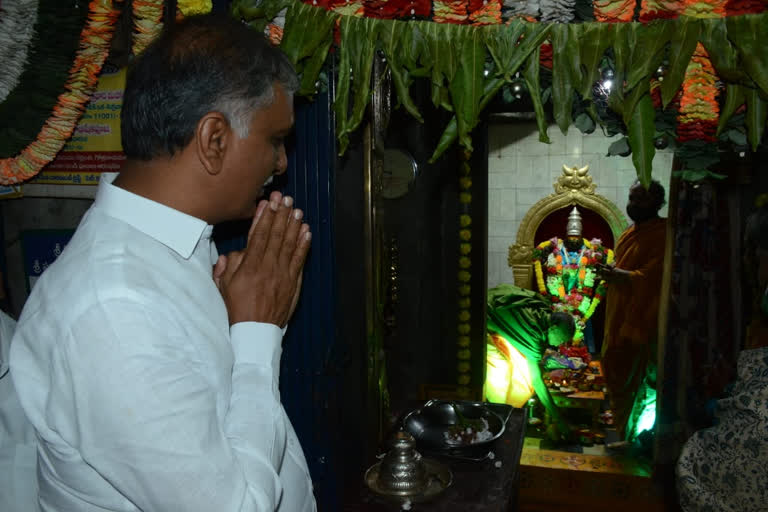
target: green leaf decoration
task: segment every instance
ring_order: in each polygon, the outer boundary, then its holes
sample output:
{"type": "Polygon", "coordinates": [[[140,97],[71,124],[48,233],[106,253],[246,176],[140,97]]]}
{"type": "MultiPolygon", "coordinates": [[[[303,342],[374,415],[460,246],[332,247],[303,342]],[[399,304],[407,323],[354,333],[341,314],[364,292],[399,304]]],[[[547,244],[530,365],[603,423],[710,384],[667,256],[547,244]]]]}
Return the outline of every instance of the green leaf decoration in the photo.
{"type": "Polygon", "coordinates": [[[738,50],[743,67],[751,78],[764,93],[768,94],[768,24],[765,17],[751,16],[735,16],[725,19],[728,31],[728,36],[738,50]]]}
{"type": "Polygon", "coordinates": [[[449,83],[449,89],[457,118],[459,143],[469,151],[473,150],[470,135],[477,123],[480,109],[479,105],[483,90],[485,56],[486,52],[485,41],[485,27],[472,27],[472,30],[456,31],[454,42],[459,58],[455,75],[449,83]],[[458,35],[463,33],[463,37],[458,35]]]}
{"type": "Polygon", "coordinates": [[[725,100],[721,109],[716,135],[719,135],[735,112],[745,102],[744,87],[740,85],[730,83],[726,85],[725,100]]]}
{"type": "Polygon", "coordinates": [[[596,127],[596,124],[592,117],[586,113],[580,113],[574,120],[574,124],[580,131],[580,132],[588,134],[593,133],[596,127]]]}
{"type": "Polygon", "coordinates": [[[764,132],[768,111],[768,104],[760,95],[758,89],[746,89],[745,94],[747,108],[746,110],[745,121],[747,128],[747,132],[749,141],[752,151],[756,151],[764,132]]]}
{"type": "Polygon", "coordinates": [[[731,43],[728,37],[727,25],[724,19],[706,19],[700,21],[701,25],[700,38],[701,42],[707,50],[711,61],[718,75],[724,80],[731,83],[739,83],[746,84],[751,81],[738,61],[738,52],[731,43]]]}
{"type": "MultiPolygon", "coordinates": [[[[88,13],[88,3],[84,2],[74,5],[56,0],[40,0],[38,6],[38,14],[27,58],[28,63],[20,76],[16,86],[0,104],[0,158],[15,157],[36,138],[45,122],[51,114],[69,77],[69,71],[79,45],[80,35],[88,13]]],[[[0,63],[0,74],[2,69],[4,63],[0,63]]]]}
{"type": "Polygon", "coordinates": [[[575,87],[574,74],[574,69],[579,69],[578,39],[570,37],[576,34],[576,28],[580,25],[555,24],[552,28],[553,61],[552,82],[552,95],[555,121],[563,134],[566,134],[571,121],[575,87]]]}
{"type": "Polygon", "coordinates": [[[634,23],[630,24],[626,32],[629,55],[629,61],[627,62],[625,91],[631,90],[643,81],[647,83],[653,71],[658,68],[663,58],[665,47],[670,40],[676,28],[676,24],[668,23],[664,21],[658,21],[645,25],[634,23]]]}
{"type": "Polygon", "coordinates": [[[376,41],[376,32],[373,27],[377,20],[369,18],[361,18],[345,16],[341,18],[340,30],[341,34],[341,42],[339,66],[339,75],[336,101],[334,106],[337,118],[337,134],[340,154],[344,153],[348,144],[348,134],[356,130],[362,120],[366,108],[372,95],[371,84],[371,78],[376,41]],[[352,97],[352,112],[348,113],[350,97],[352,97]]]}
{"type": "MultiPolygon", "coordinates": [[[[442,134],[437,147],[430,158],[428,162],[433,163],[454,143],[458,136],[458,122],[456,116],[453,116],[451,120],[442,134]]],[[[505,82],[503,78],[496,77],[492,77],[485,82],[483,90],[483,96],[480,102],[480,110],[482,111],[488,103],[501,89],[505,82]]]]}
{"type": "Polygon", "coordinates": [[[524,60],[519,58],[520,52],[516,50],[521,37],[525,32],[525,23],[519,20],[515,20],[509,25],[492,25],[487,28],[489,28],[486,39],[487,48],[495,64],[497,76],[503,77],[505,81],[512,81],[512,76],[524,60]]]}
{"type": "Polygon", "coordinates": [[[632,159],[640,182],[647,188],[650,184],[652,177],[652,163],[655,153],[654,137],[655,131],[655,111],[650,94],[645,94],[638,101],[632,117],[628,124],[629,142],[632,152],[632,159]]]}
{"type": "Polygon", "coordinates": [[[626,155],[631,151],[627,137],[623,137],[617,140],[610,144],[606,157],[607,156],[626,155]]]}
{"type": "Polygon", "coordinates": [[[280,47],[293,63],[301,78],[299,94],[306,96],[314,95],[316,81],[324,63],[333,40],[333,29],[338,15],[323,9],[317,9],[299,2],[300,3],[292,3],[286,16],[286,23],[283,37],[280,47]],[[300,25],[305,23],[312,26],[313,30],[302,30],[300,25]]]}
{"type": "Polygon", "coordinates": [[[423,123],[423,119],[411,97],[409,91],[412,79],[409,73],[409,67],[415,67],[418,60],[419,47],[413,44],[413,40],[406,35],[412,32],[418,32],[409,30],[407,25],[389,20],[382,20],[378,25],[378,37],[382,48],[387,58],[387,62],[398,99],[408,112],[416,119],[423,123]]]}
{"type": "Polygon", "coordinates": [[[580,50],[581,82],[578,88],[578,93],[585,99],[589,101],[592,97],[593,84],[597,81],[600,76],[600,64],[608,47],[612,45],[614,41],[618,24],[610,23],[587,23],[582,25],[583,29],[580,38],[580,50]]]}
{"type": "Polygon", "coordinates": [[[689,17],[681,17],[678,29],[672,33],[670,45],[668,70],[666,75],[661,83],[661,95],[663,108],[665,108],[673,98],[682,85],[687,67],[696,48],[698,42],[701,25],[698,19],[689,17]]]}
{"type": "Polygon", "coordinates": [[[458,67],[458,55],[455,48],[461,44],[460,39],[464,31],[458,30],[458,26],[426,22],[422,22],[426,43],[426,56],[431,64],[432,76],[432,102],[437,107],[441,107],[449,111],[454,111],[446,85],[451,83],[458,67]]]}
{"type": "Polygon", "coordinates": [[[539,79],[540,63],[540,48],[538,45],[527,59],[526,65],[523,71],[523,76],[533,104],[539,132],[539,141],[548,144],[551,142],[547,133],[547,126],[546,117],[543,106],[544,101],[539,79]]]}
{"type": "Polygon", "coordinates": [[[287,0],[234,0],[230,6],[230,14],[237,19],[245,20],[250,27],[259,32],[263,33],[266,27],[281,11],[294,5],[295,1],[287,0]]]}

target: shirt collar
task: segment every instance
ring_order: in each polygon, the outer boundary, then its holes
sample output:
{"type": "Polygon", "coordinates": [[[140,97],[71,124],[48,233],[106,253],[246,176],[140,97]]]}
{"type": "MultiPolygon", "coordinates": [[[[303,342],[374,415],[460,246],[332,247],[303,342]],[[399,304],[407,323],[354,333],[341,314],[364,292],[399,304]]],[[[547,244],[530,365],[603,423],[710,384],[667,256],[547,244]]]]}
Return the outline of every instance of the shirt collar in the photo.
{"type": "Polygon", "coordinates": [[[99,185],[95,200],[94,206],[112,217],[123,221],[178,253],[182,257],[187,259],[191,256],[201,239],[210,239],[213,227],[202,220],[141,196],[132,193],[112,184],[118,173],[103,173],[99,185]]]}

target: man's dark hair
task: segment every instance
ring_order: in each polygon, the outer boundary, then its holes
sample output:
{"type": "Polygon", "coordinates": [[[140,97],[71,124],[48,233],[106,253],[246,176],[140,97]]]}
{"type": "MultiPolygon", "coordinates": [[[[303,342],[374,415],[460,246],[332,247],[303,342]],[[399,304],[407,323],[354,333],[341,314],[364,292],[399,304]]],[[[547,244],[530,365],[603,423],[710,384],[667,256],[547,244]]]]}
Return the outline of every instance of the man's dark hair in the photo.
{"type": "MultiPolygon", "coordinates": [[[[656,211],[660,210],[666,204],[665,193],[665,189],[658,180],[652,180],[647,190],[647,194],[650,196],[653,201],[653,206],[656,211]]],[[[633,186],[642,185],[640,181],[636,180],[633,186]]]]}
{"type": "Polygon", "coordinates": [[[121,116],[121,134],[123,150],[128,158],[146,160],[161,155],[171,155],[187,146],[192,139],[198,122],[206,113],[214,111],[223,113],[239,137],[247,137],[253,113],[256,109],[268,106],[274,98],[274,82],[280,83],[287,94],[292,95],[298,87],[298,80],[289,59],[278,49],[271,46],[264,36],[233,18],[219,15],[206,15],[190,17],[166,29],[135,62],[128,74],[121,116]]]}
{"type": "Polygon", "coordinates": [[[562,329],[563,333],[567,335],[568,339],[572,339],[576,331],[576,327],[574,319],[570,314],[562,312],[553,312],[550,316],[550,325],[562,329]]]}

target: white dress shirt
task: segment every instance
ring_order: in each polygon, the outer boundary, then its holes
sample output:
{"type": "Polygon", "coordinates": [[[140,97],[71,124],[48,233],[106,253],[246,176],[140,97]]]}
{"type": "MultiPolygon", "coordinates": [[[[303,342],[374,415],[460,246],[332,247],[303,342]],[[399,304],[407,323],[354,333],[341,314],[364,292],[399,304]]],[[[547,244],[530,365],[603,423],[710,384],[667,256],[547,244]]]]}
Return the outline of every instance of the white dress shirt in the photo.
{"type": "Polygon", "coordinates": [[[36,466],[36,440],[34,431],[20,405],[9,370],[9,352],[16,322],[4,313],[0,311],[0,512],[34,512],[38,510],[37,501],[36,466]]]}
{"type": "Polygon", "coordinates": [[[23,407],[38,434],[39,501],[44,512],[136,511],[153,512],[214,512],[257,511],[306,512],[316,510],[311,481],[300,444],[280,402],[278,386],[282,331],[275,325],[252,322],[229,325],[226,307],[211,275],[217,254],[210,237],[213,229],[203,221],[111,185],[114,176],[104,176],[94,201],[67,247],[36,284],[19,321],[11,350],[12,375],[23,407]]]}

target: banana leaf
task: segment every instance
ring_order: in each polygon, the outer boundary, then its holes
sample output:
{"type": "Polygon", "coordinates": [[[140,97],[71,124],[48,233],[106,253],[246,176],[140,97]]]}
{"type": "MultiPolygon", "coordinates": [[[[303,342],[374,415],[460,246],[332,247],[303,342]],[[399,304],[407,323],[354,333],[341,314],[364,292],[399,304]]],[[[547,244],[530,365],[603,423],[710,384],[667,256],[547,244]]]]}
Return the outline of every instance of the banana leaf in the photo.
{"type": "Polygon", "coordinates": [[[768,103],[760,97],[758,88],[747,88],[745,94],[747,108],[746,111],[745,122],[747,127],[748,139],[751,145],[752,151],[756,151],[763,135],[768,114],[768,103]]]}
{"type": "Polygon", "coordinates": [[[457,120],[459,143],[470,152],[473,150],[471,140],[471,132],[477,124],[480,110],[479,104],[483,93],[484,71],[486,50],[485,41],[485,27],[473,27],[473,29],[460,31],[465,35],[454,40],[458,51],[459,59],[455,76],[448,84],[457,120]]]}
{"type": "Polygon", "coordinates": [[[407,35],[418,30],[415,28],[411,29],[407,24],[388,20],[382,20],[377,25],[379,41],[386,57],[388,65],[397,96],[400,102],[411,115],[422,123],[423,119],[409,93],[410,86],[413,81],[409,73],[408,66],[414,66],[418,59],[420,48],[412,44],[412,39],[407,35]]]}
{"type": "Polygon", "coordinates": [[[460,44],[460,39],[464,31],[453,25],[440,24],[427,22],[422,24],[424,28],[425,44],[426,51],[422,60],[431,70],[432,90],[432,100],[434,105],[449,111],[454,111],[446,85],[451,83],[458,67],[458,55],[455,48],[460,44]]]}
{"type": "Polygon", "coordinates": [[[655,153],[654,137],[655,131],[655,111],[650,94],[646,92],[638,101],[636,107],[628,125],[628,132],[629,144],[632,150],[632,159],[640,182],[647,188],[650,184],[652,177],[652,163],[655,153]]]}
{"type": "Polygon", "coordinates": [[[727,18],[726,22],[729,38],[739,52],[742,65],[750,77],[764,93],[768,93],[768,21],[765,16],[735,16],[727,18]]]}
{"type": "Polygon", "coordinates": [[[751,81],[738,61],[738,53],[735,47],[731,43],[728,37],[727,25],[724,19],[707,19],[701,21],[701,30],[699,38],[701,42],[707,50],[710,59],[718,75],[727,82],[734,83],[739,83],[745,85],[751,81]]]}
{"type": "Polygon", "coordinates": [[[371,98],[371,77],[376,41],[376,33],[374,26],[378,20],[346,16],[342,16],[340,25],[341,41],[337,95],[334,107],[337,119],[337,136],[339,144],[339,153],[343,154],[346,150],[348,143],[348,134],[356,130],[362,120],[366,108],[371,98]],[[350,98],[352,98],[352,110],[349,114],[350,98]]]}
{"type": "Polygon", "coordinates": [[[653,71],[658,68],[663,58],[666,45],[671,39],[677,24],[666,21],[657,21],[646,25],[635,23],[628,24],[625,34],[628,45],[629,59],[627,63],[625,91],[633,90],[640,82],[648,81],[653,71]]]}
{"type": "Polygon", "coordinates": [[[735,112],[745,102],[744,87],[739,84],[728,83],[726,86],[725,100],[719,116],[719,121],[716,134],[719,135],[735,112]]]}
{"type": "MultiPolygon", "coordinates": [[[[519,62],[523,62],[535,52],[536,56],[535,65],[535,83],[526,78],[527,87],[531,92],[537,114],[540,130],[540,141],[549,142],[546,132],[546,120],[541,101],[541,96],[538,78],[539,58],[539,47],[546,37],[550,29],[550,25],[540,24],[530,24],[525,30],[522,41],[517,45],[512,45],[511,41],[519,41],[519,32],[514,22],[510,27],[498,26],[486,27],[486,34],[485,41],[490,54],[495,52],[494,61],[497,67],[503,66],[502,71],[496,72],[492,78],[486,78],[483,87],[483,93],[479,103],[479,112],[481,112],[520,66],[519,62]],[[507,48],[502,48],[505,41],[510,44],[507,48]],[[508,35],[499,34],[505,30],[509,31],[508,35]]],[[[438,145],[430,159],[432,163],[437,160],[458,137],[458,119],[454,115],[441,136],[438,145]]]]}
{"type": "Polygon", "coordinates": [[[548,144],[551,142],[547,133],[547,124],[546,115],[544,111],[541,95],[541,90],[539,77],[540,65],[540,48],[538,45],[533,52],[529,55],[523,74],[534,108],[539,132],[539,141],[548,144]]]}
{"type": "Polygon", "coordinates": [[[581,44],[580,49],[581,77],[581,81],[578,87],[579,94],[586,100],[591,100],[592,96],[593,85],[600,78],[600,65],[606,51],[614,42],[617,32],[616,28],[619,24],[605,23],[584,23],[580,40],[581,44]]]}
{"type": "Polygon", "coordinates": [[[575,87],[576,83],[574,69],[580,69],[578,37],[576,37],[579,25],[555,24],[552,28],[553,64],[552,81],[552,96],[555,121],[563,134],[567,134],[568,128],[571,122],[575,87]]]}
{"type": "Polygon", "coordinates": [[[280,47],[294,65],[301,78],[299,94],[303,96],[314,96],[316,89],[315,84],[326,59],[333,40],[333,29],[338,16],[331,12],[313,7],[299,2],[293,2],[287,13],[284,34],[280,47]],[[308,31],[306,27],[314,27],[308,31]]]}
{"type": "Polygon", "coordinates": [[[701,28],[700,20],[689,17],[681,17],[678,22],[679,28],[673,32],[670,43],[668,72],[661,83],[662,108],[667,106],[682,85],[687,67],[696,48],[701,28]]]}

